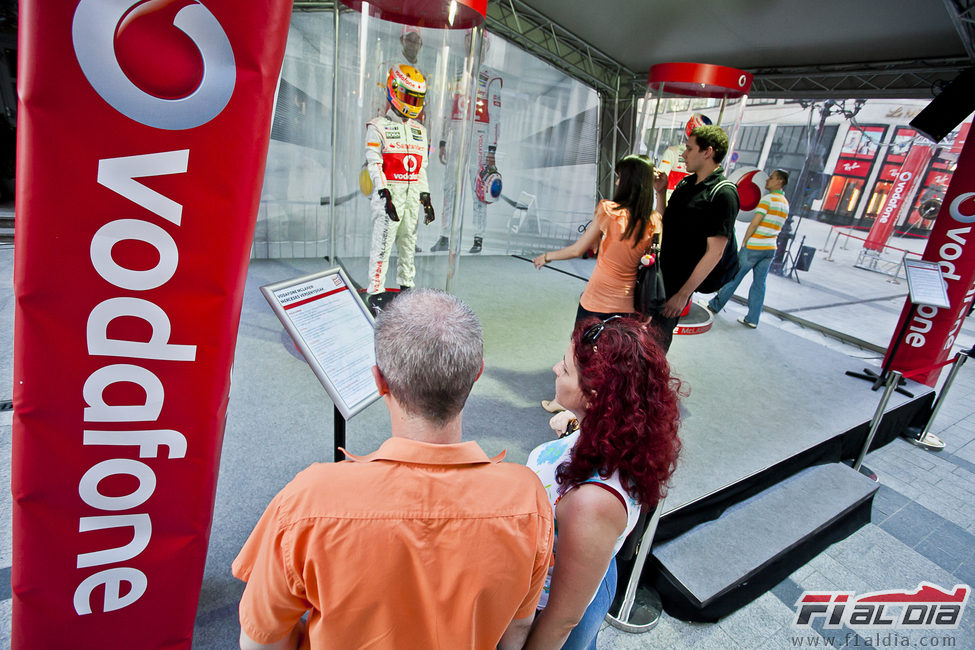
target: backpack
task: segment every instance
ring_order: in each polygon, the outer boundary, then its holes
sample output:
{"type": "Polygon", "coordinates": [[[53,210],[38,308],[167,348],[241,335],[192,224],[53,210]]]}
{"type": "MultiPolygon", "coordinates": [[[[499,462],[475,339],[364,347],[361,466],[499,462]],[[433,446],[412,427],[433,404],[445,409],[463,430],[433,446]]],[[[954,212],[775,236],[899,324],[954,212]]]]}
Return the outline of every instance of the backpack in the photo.
{"type": "MultiPolygon", "coordinates": [[[[733,228],[720,260],[698,287],[695,291],[703,293],[712,293],[717,291],[736,276],[740,268],[737,242],[733,228]]],[[[735,196],[738,197],[737,188],[734,182],[724,179],[714,186],[709,197],[709,201],[713,201],[717,193],[721,188],[730,186],[735,189],[735,196]]]]}

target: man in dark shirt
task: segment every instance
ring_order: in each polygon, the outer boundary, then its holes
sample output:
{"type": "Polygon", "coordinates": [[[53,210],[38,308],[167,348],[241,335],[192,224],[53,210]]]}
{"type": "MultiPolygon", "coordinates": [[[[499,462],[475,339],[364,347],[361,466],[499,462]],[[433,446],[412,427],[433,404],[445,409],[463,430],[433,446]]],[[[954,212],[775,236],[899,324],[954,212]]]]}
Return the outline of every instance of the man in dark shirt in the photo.
{"type": "Polygon", "coordinates": [[[727,242],[733,235],[739,200],[735,189],[731,184],[716,188],[725,178],[720,164],[729,149],[729,138],[719,126],[706,125],[695,128],[688,137],[682,157],[689,173],[675,188],[668,202],[666,195],[667,176],[657,175],[654,181],[657,204],[663,212],[663,233],[661,245],[662,275],[668,300],[659,314],[653,314],[653,321],[660,332],[660,341],[665,350],[669,348],[677,321],[694,292],[720,260],[727,242]]]}

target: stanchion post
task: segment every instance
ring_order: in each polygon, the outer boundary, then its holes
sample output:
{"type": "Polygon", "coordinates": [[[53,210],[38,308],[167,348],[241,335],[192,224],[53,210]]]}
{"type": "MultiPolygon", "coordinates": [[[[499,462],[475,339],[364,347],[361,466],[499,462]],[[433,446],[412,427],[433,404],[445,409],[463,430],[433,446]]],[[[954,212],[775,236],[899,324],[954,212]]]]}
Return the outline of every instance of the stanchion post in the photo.
{"type": "Polygon", "coordinates": [[[893,371],[888,374],[885,390],[872,420],[870,429],[863,447],[853,467],[854,470],[859,471],[875,435],[878,429],[887,405],[892,394],[901,381],[902,375],[899,371],[893,371]]]}
{"type": "Polygon", "coordinates": [[[838,243],[839,239],[841,233],[837,233],[835,238],[834,238],[832,247],[830,248],[830,252],[828,256],[826,261],[833,261],[833,254],[835,250],[836,244],[838,243]]]}
{"type": "Polygon", "coordinates": [[[663,510],[664,498],[657,503],[646,530],[644,531],[619,612],[618,617],[609,612],[606,617],[606,621],[615,628],[632,633],[641,633],[651,630],[657,625],[660,615],[659,602],[655,603],[656,611],[648,611],[645,622],[631,621],[639,581],[663,510]]]}

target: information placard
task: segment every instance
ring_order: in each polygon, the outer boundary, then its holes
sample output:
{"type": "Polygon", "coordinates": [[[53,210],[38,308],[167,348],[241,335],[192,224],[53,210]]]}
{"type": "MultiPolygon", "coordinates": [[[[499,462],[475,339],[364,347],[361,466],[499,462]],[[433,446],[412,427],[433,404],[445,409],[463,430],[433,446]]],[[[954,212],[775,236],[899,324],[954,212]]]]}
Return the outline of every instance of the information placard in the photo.
{"type": "Polygon", "coordinates": [[[936,262],[920,260],[905,260],[905,267],[911,302],[916,305],[924,305],[947,309],[950,305],[947,293],[947,288],[940,265],[936,262]]]}
{"type": "Polygon", "coordinates": [[[374,321],[366,306],[356,295],[348,276],[340,266],[325,271],[260,287],[262,292],[340,412],[347,420],[380,398],[371,370],[375,362],[374,337],[374,321]]]}

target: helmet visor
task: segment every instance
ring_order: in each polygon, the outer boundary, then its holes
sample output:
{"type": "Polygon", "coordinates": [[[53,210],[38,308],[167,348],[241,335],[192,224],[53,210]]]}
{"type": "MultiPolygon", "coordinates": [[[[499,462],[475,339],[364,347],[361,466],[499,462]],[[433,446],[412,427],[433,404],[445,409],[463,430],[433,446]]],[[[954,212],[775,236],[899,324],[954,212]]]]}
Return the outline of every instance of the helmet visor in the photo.
{"type": "Polygon", "coordinates": [[[402,105],[414,107],[418,108],[423,106],[425,94],[417,94],[398,84],[393,84],[391,91],[396,100],[400,102],[402,105]]]}

